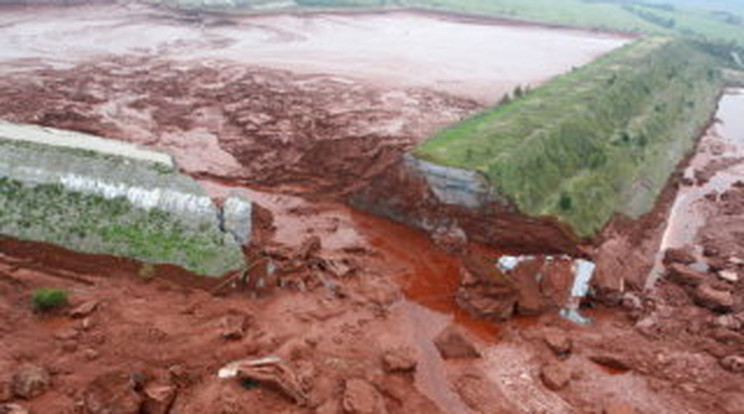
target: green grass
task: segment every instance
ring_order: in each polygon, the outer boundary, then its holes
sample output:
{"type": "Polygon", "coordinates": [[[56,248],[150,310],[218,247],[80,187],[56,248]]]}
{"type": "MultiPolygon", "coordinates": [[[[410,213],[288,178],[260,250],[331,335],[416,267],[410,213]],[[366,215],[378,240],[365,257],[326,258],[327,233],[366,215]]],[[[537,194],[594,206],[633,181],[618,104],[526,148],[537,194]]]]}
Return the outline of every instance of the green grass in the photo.
{"type": "Polygon", "coordinates": [[[68,302],[68,296],[66,291],[62,289],[50,288],[41,288],[33,291],[31,301],[34,309],[39,312],[47,312],[64,307],[68,302]]]}
{"type": "Polygon", "coordinates": [[[123,197],[108,200],[100,196],[67,191],[60,185],[44,184],[31,187],[7,178],[0,178],[0,233],[26,240],[44,241],[87,253],[116,255],[130,257],[149,263],[171,263],[200,274],[210,276],[219,276],[244,265],[241,247],[226,243],[225,234],[215,228],[190,229],[170,213],[155,209],[147,210],[135,208],[123,197]]]}
{"type": "Polygon", "coordinates": [[[709,119],[722,84],[721,76],[714,59],[694,48],[686,41],[655,37],[628,45],[578,70],[560,77],[519,100],[496,108],[440,132],[413,151],[415,155],[436,163],[478,171],[483,174],[499,193],[508,197],[521,212],[533,216],[552,215],[567,223],[581,236],[591,236],[603,227],[614,213],[621,213],[634,217],[649,210],[678,162],[691,149],[699,130],[709,119]]]}

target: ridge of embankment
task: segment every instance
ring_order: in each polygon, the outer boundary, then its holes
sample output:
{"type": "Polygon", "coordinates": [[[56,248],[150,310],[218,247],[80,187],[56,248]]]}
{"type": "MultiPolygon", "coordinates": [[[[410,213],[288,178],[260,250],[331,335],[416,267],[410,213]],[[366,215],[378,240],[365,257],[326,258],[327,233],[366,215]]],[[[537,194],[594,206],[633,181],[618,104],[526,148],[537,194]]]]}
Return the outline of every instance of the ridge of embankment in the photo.
{"type": "MultiPolygon", "coordinates": [[[[477,207],[483,207],[495,201],[505,202],[524,215],[535,218],[554,217],[579,237],[594,237],[617,213],[634,218],[651,210],[658,196],[679,163],[692,148],[700,132],[714,112],[723,81],[715,60],[685,41],[658,37],[640,40],[559,78],[515,101],[495,108],[440,132],[414,150],[413,155],[422,163],[472,172],[483,178],[488,187],[477,207]]],[[[418,172],[432,182],[430,168],[418,168],[418,172]]]]}
{"type": "Polygon", "coordinates": [[[147,263],[176,265],[198,274],[209,276],[219,276],[245,266],[241,246],[250,236],[251,203],[234,197],[226,200],[223,207],[218,207],[196,181],[177,172],[168,155],[138,148],[134,145],[68,131],[0,122],[0,235],[24,240],[51,243],[79,252],[130,257],[147,263]]]}

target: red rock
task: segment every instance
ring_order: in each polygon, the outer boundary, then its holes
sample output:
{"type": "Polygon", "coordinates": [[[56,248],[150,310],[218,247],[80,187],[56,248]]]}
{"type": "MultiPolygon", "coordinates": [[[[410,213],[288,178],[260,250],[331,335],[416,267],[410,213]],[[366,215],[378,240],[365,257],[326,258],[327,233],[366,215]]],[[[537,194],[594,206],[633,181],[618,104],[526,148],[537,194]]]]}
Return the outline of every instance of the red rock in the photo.
{"type": "Polygon", "coordinates": [[[41,367],[31,364],[25,364],[13,375],[13,393],[16,397],[24,399],[31,399],[44,393],[50,385],[50,376],[47,370],[41,367]]]}
{"type": "Polygon", "coordinates": [[[734,298],[730,291],[718,290],[709,284],[705,283],[698,286],[693,293],[693,299],[697,305],[716,311],[723,312],[728,311],[734,306],[734,298]]]}
{"type": "Polygon", "coordinates": [[[544,337],[545,342],[556,355],[561,356],[566,356],[571,353],[572,344],[571,340],[565,333],[561,332],[548,332],[544,337]]]}
{"type": "Polygon", "coordinates": [[[6,371],[7,367],[0,367],[0,403],[5,402],[10,400],[14,397],[13,386],[13,378],[12,374],[8,371],[6,371]]]}
{"type": "Polygon", "coordinates": [[[144,391],[144,402],[141,409],[141,414],[167,414],[169,411],[176,397],[177,392],[175,387],[167,385],[148,385],[144,391]]]}
{"type": "Polygon", "coordinates": [[[390,349],[384,353],[382,361],[384,370],[389,373],[400,372],[410,372],[416,370],[417,362],[415,358],[415,353],[411,348],[405,347],[403,348],[390,349]]]}
{"type": "Polygon", "coordinates": [[[633,406],[625,403],[608,403],[604,408],[602,412],[604,414],[635,414],[635,410],[633,406]]]}
{"type": "Polygon", "coordinates": [[[121,372],[115,371],[101,375],[92,381],[86,388],[83,393],[84,412],[88,414],[127,414],[140,413],[140,409],[142,404],[142,398],[133,388],[132,380],[131,376],[121,372]]]}
{"type": "Polygon", "coordinates": [[[723,270],[718,272],[718,274],[719,278],[727,282],[734,283],[738,282],[739,278],[738,273],[730,270],[723,270]]]}
{"type": "Polygon", "coordinates": [[[479,358],[480,354],[472,342],[461,329],[454,325],[449,325],[434,338],[434,343],[441,355],[444,359],[479,358]]]}
{"type": "Polygon", "coordinates": [[[476,317],[493,320],[503,320],[511,318],[516,308],[519,296],[516,283],[509,277],[503,274],[488,257],[468,252],[463,259],[463,265],[460,271],[461,283],[456,295],[456,300],[458,304],[476,317]]]}
{"type": "Polygon", "coordinates": [[[708,275],[690,268],[690,267],[678,263],[669,264],[668,270],[669,278],[673,281],[680,284],[685,285],[697,286],[707,281],[708,279],[708,275]]]}
{"type": "Polygon", "coordinates": [[[744,372],[744,356],[735,355],[731,355],[721,359],[720,363],[722,367],[731,372],[740,373],[744,372]]]}
{"type": "Polygon", "coordinates": [[[97,309],[99,302],[95,300],[89,300],[79,305],[72,309],[69,313],[70,317],[78,319],[87,317],[97,309]]]}
{"type": "Polygon", "coordinates": [[[246,316],[241,314],[230,314],[222,318],[221,323],[221,336],[228,340],[238,340],[243,338],[245,334],[246,316]]]}
{"type": "Polygon", "coordinates": [[[17,404],[0,404],[0,414],[27,414],[29,413],[26,409],[21,406],[17,404]]]}
{"type": "Polygon", "coordinates": [[[689,248],[670,248],[665,251],[664,256],[663,263],[668,266],[674,263],[677,263],[685,265],[689,265],[695,263],[696,259],[692,253],[689,248]]]}
{"type": "Polygon", "coordinates": [[[375,388],[369,383],[360,379],[351,379],[346,382],[342,403],[344,413],[351,414],[387,414],[387,410],[385,406],[383,398],[375,388]]]}
{"type": "Polygon", "coordinates": [[[297,257],[301,259],[306,260],[310,259],[316,255],[322,249],[322,245],[321,240],[318,236],[312,236],[304,240],[302,244],[297,253],[297,257]]]}
{"type": "Polygon", "coordinates": [[[593,355],[589,357],[592,362],[615,370],[622,371],[629,371],[631,368],[630,364],[626,361],[619,357],[610,355],[593,355]]]}
{"type": "Polygon", "coordinates": [[[571,379],[571,373],[565,365],[561,363],[553,363],[542,366],[540,376],[545,386],[551,390],[556,391],[562,390],[567,386],[571,379]]]}

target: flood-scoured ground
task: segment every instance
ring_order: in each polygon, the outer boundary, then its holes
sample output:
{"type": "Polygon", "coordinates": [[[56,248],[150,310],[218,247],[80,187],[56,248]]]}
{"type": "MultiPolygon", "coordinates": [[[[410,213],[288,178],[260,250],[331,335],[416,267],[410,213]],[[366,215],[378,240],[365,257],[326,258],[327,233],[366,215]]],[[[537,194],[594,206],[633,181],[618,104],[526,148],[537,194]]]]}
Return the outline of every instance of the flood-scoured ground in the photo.
{"type": "MultiPolygon", "coordinates": [[[[586,310],[598,322],[590,327],[575,326],[553,314],[497,325],[472,319],[454,304],[454,292],[460,277],[459,258],[442,250],[423,233],[345,207],[336,197],[367,182],[412,145],[435,130],[478,111],[518,84],[537,84],[628,41],[614,36],[531,26],[507,26],[406,13],[383,14],[239,17],[185,15],[144,8],[119,6],[0,10],[0,114],[6,119],[91,132],[168,151],[217,198],[242,191],[257,203],[256,244],[246,251],[255,266],[244,285],[234,280],[214,293],[127,265],[115,257],[98,261],[46,246],[17,247],[18,242],[4,242],[0,270],[0,385],[29,362],[45,369],[52,379],[40,396],[15,402],[41,413],[104,412],[102,406],[131,407],[150,397],[133,383],[176,390],[172,412],[239,414],[249,408],[258,412],[334,413],[354,411],[400,413],[477,413],[602,412],[612,403],[629,404],[639,412],[735,413],[744,388],[705,348],[690,345],[710,338],[705,329],[688,329],[681,318],[648,333],[638,321],[667,305],[632,301],[625,311],[586,310]],[[309,400],[301,407],[269,387],[246,387],[216,378],[217,369],[235,359],[280,356],[296,376],[309,400]],[[68,288],[73,306],[93,301],[99,305],[80,319],[63,313],[36,315],[28,304],[31,291],[44,285],[68,288]],[[482,357],[462,360],[444,360],[432,341],[450,323],[463,329],[482,357]],[[401,346],[413,349],[414,372],[389,372],[382,362],[385,355],[401,346]],[[571,383],[560,390],[546,387],[541,371],[548,364],[565,364],[571,383]],[[558,333],[574,343],[570,353],[556,354],[546,343],[547,336],[558,333]],[[369,385],[362,397],[349,391],[355,379],[369,385]]],[[[686,308],[702,326],[708,316],[686,308]]]]}

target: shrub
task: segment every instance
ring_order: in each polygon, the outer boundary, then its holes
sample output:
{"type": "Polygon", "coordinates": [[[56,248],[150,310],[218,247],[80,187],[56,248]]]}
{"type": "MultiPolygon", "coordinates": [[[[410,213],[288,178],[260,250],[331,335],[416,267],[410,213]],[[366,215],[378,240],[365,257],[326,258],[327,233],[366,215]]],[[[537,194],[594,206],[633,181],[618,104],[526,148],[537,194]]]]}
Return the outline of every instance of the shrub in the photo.
{"type": "Polygon", "coordinates": [[[32,303],[35,310],[43,312],[50,311],[65,306],[67,303],[67,293],[64,289],[46,288],[41,288],[34,291],[32,297],[32,303]]]}

